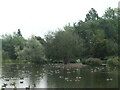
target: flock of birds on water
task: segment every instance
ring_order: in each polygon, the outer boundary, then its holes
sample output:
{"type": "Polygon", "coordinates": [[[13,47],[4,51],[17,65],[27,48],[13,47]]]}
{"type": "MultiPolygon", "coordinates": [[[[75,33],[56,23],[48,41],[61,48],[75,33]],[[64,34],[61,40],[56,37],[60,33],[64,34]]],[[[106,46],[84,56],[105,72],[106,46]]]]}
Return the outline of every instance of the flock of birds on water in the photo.
{"type": "MultiPolygon", "coordinates": [[[[69,74],[75,73],[81,69],[79,68],[78,68],[71,70],[71,68],[67,68],[66,69],[64,65],[51,64],[47,65],[43,65],[42,69],[42,73],[38,71],[37,70],[35,76],[38,76],[39,74],[39,78],[36,79],[39,80],[43,79],[43,77],[45,74],[53,76],[56,76],[57,73],[59,75],[57,76],[58,78],[63,80],[67,82],[80,82],[82,78],[85,78],[83,77],[79,75],[80,76],[75,76],[74,80],[73,78],[72,80],[69,76],[71,75],[69,74]],[[65,73],[66,71],[67,76],[65,76],[62,74],[63,75],[60,74],[63,70],[65,68],[65,73]],[[56,68],[58,69],[50,70],[49,71],[50,68],[45,69],[47,68],[45,67],[49,67],[56,68]]],[[[6,76],[1,76],[0,79],[2,79],[6,82],[10,82],[12,80],[19,80],[19,84],[24,84],[24,78],[26,77],[14,78],[15,77],[9,78],[4,77],[6,76]]],[[[105,67],[100,68],[98,67],[93,68],[95,69],[90,69],[91,74],[92,73],[100,71],[105,69],[105,67]]],[[[32,87],[34,87],[35,89],[36,85],[37,84],[33,84],[33,86],[30,86],[30,85],[26,87],[26,90],[28,90],[32,87]]],[[[2,88],[6,88],[8,84],[9,83],[3,83],[2,88]]],[[[29,72],[31,71],[23,71],[21,72],[26,73],[30,75],[33,74],[29,72]]],[[[114,79],[112,78],[108,77],[110,78],[106,78],[106,81],[111,81],[114,79]]],[[[10,84],[14,86],[15,86],[16,83],[15,82],[11,82],[15,84],[10,84]]],[[[26,69],[27,67],[27,66],[24,66],[23,69],[26,69]]],[[[28,65],[28,69],[30,67],[32,68],[34,66],[29,66],[28,65]]]]}

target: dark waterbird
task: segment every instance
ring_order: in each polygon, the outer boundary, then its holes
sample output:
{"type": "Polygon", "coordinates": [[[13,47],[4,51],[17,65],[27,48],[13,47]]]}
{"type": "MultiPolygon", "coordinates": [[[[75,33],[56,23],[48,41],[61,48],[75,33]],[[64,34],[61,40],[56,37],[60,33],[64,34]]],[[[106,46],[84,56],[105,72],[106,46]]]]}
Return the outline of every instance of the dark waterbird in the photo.
{"type": "Polygon", "coordinates": [[[6,79],[6,81],[9,81],[9,79],[6,79]]]}
{"type": "Polygon", "coordinates": [[[7,84],[5,83],[3,83],[2,87],[6,88],[7,84]]]}
{"type": "Polygon", "coordinates": [[[20,81],[21,85],[23,82],[24,81],[20,81]]]}
{"type": "Polygon", "coordinates": [[[24,79],[22,76],[20,79],[24,79]]]}
{"type": "Polygon", "coordinates": [[[26,86],[26,90],[30,90],[30,84],[27,88],[26,86]]]}

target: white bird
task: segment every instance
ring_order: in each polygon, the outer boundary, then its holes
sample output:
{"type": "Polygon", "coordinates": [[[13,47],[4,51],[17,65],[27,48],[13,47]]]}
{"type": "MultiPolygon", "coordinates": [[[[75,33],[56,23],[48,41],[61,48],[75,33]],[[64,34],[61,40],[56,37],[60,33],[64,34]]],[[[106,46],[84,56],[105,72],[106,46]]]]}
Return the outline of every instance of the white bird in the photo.
{"type": "Polygon", "coordinates": [[[83,77],[78,77],[80,79],[83,77]]]}

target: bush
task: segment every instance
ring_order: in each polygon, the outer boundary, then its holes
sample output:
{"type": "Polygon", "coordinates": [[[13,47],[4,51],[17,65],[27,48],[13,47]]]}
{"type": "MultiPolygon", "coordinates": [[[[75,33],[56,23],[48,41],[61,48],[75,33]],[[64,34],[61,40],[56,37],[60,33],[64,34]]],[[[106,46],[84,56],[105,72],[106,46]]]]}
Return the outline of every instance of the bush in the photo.
{"type": "Polygon", "coordinates": [[[70,63],[76,63],[76,59],[74,59],[76,58],[72,59],[71,58],[70,63]]]}
{"type": "Polygon", "coordinates": [[[27,60],[31,62],[36,62],[34,63],[43,62],[38,60],[45,60],[44,47],[33,35],[31,38],[27,40],[26,44],[23,49],[24,50],[20,50],[20,47],[16,47],[16,54],[19,56],[17,58],[21,60],[22,59],[23,60],[27,60]]]}
{"type": "Polygon", "coordinates": [[[120,66],[120,60],[119,62],[118,57],[112,57],[107,59],[107,64],[110,66],[120,66]]]}
{"type": "Polygon", "coordinates": [[[82,58],[80,62],[83,64],[87,64],[87,59],[84,58],[83,60],[82,58]]]}
{"type": "Polygon", "coordinates": [[[98,66],[102,64],[102,61],[98,58],[88,58],[87,61],[86,59],[84,63],[88,65],[94,66],[98,66]]]}

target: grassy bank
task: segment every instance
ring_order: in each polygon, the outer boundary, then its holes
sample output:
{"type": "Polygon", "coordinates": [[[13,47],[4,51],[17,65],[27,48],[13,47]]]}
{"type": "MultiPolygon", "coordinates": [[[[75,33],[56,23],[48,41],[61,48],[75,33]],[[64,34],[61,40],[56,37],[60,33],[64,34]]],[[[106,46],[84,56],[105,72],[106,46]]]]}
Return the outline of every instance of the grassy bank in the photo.
{"type": "Polygon", "coordinates": [[[6,60],[2,60],[2,64],[4,65],[13,64],[26,64],[26,61],[24,60],[14,60],[8,59],[6,60]]]}
{"type": "MultiPolygon", "coordinates": [[[[88,58],[76,59],[78,60],[74,59],[68,64],[76,64],[80,63],[84,65],[95,66],[102,66],[100,65],[104,64],[108,66],[114,66],[112,67],[116,66],[120,66],[120,62],[118,57],[109,57],[105,58],[105,60],[102,60],[98,58],[88,58]]],[[[57,64],[55,63],[59,64],[64,62],[57,60],[50,62],[48,59],[48,61],[43,63],[41,60],[39,63],[37,62],[32,62],[24,60],[16,60],[6,59],[8,60],[3,60],[2,63],[4,65],[13,64],[57,64]]]]}

